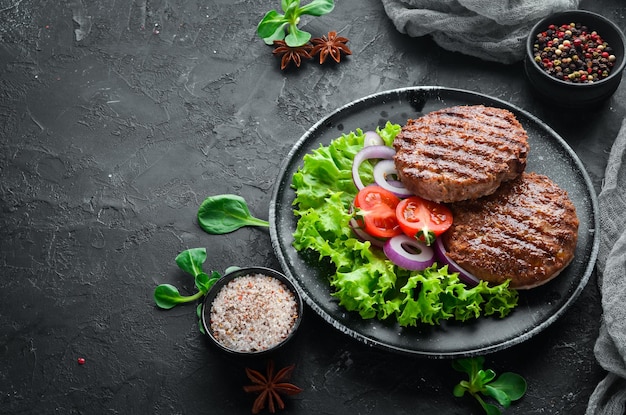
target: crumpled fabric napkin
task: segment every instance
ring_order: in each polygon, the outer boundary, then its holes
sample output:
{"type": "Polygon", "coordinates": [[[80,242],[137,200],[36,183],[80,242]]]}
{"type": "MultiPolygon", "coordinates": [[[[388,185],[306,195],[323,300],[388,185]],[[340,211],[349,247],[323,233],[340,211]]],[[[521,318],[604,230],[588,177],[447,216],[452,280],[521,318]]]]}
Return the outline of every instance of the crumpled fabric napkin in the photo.
{"type": "Polygon", "coordinates": [[[525,40],[531,28],[537,21],[551,13],[578,8],[580,0],[382,0],[386,13],[399,32],[415,37],[431,35],[435,42],[445,49],[492,61],[507,64],[522,60],[524,56],[525,40]]]}
{"type": "Polygon", "coordinates": [[[597,264],[599,286],[602,298],[603,315],[599,336],[594,348],[596,359],[608,373],[604,379],[598,384],[589,401],[586,415],[623,415],[626,411],[626,213],[626,120],[625,120],[612,147],[608,162],[602,187],[598,200],[600,227],[600,241],[597,264]]]}

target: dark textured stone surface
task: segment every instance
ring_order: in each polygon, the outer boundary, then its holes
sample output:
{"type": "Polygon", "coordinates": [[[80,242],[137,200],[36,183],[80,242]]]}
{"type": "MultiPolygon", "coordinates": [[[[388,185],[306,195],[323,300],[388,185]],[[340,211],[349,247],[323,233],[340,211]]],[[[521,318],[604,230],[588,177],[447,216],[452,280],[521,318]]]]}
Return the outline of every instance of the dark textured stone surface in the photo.
{"type": "MultiPolygon", "coordinates": [[[[222,271],[233,264],[278,267],[267,230],[246,228],[222,237],[204,234],[194,218],[200,202],[211,194],[234,193],[245,197],[255,215],[266,219],[272,186],[280,164],[296,140],[321,117],[352,100],[379,91],[413,85],[438,85],[477,91],[511,102],[542,119],[564,137],[583,161],[599,191],[609,149],[625,114],[626,84],[603,107],[573,114],[537,100],[524,77],[522,64],[503,66],[441,50],[429,38],[411,39],[396,32],[377,0],[343,0],[330,15],[303,23],[316,36],[335,29],[348,38],[353,55],[339,65],[320,66],[309,61],[298,71],[280,72],[279,62],[254,32],[263,12],[280,7],[278,1],[173,0],[83,1],[43,2],[32,0],[0,0],[0,269],[0,414],[144,414],[249,413],[253,397],[243,393],[245,363],[262,370],[265,361],[236,362],[211,347],[200,334],[193,305],[162,312],[153,305],[152,292],[157,283],[171,283],[191,294],[194,282],[176,268],[173,257],[186,248],[205,246],[209,252],[205,270],[222,271]]],[[[295,340],[275,358],[278,365],[297,364],[292,380],[306,391],[288,400],[286,413],[363,414],[415,413],[478,414],[482,412],[470,398],[455,399],[450,392],[460,377],[446,360],[413,359],[369,348],[339,333],[309,310],[295,340]]],[[[595,275],[574,306],[547,330],[523,344],[487,356],[487,364],[498,372],[515,371],[528,378],[529,391],[507,414],[583,414],[589,395],[603,375],[592,354],[601,314],[595,275]]],[[[612,18],[623,29],[626,25],[626,8],[617,1],[584,1],[581,6],[612,18]]]]}

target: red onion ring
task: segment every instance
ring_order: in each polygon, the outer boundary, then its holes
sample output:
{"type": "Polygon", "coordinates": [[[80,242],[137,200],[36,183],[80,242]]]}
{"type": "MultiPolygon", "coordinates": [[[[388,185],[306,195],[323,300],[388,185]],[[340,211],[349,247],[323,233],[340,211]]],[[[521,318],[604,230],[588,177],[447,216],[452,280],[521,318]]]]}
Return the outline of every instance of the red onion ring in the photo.
{"type": "Polygon", "coordinates": [[[435,254],[440,265],[448,265],[448,272],[455,272],[459,274],[459,277],[462,281],[471,286],[475,286],[479,284],[480,280],[472,274],[464,269],[448,256],[441,237],[437,237],[435,241],[435,254]]]}
{"type": "Polygon", "coordinates": [[[400,181],[387,179],[388,176],[397,176],[397,170],[394,161],[391,159],[385,159],[379,161],[374,167],[373,173],[376,184],[385,189],[388,190],[398,197],[404,198],[415,195],[405,187],[400,181]]]}
{"type": "Polygon", "coordinates": [[[370,146],[364,147],[355,155],[352,167],[352,174],[354,183],[358,190],[362,190],[365,186],[362,181],[359,174],[359,167],[366,159],[391,159],[395,155],[395,151],[393,148],[383,145],[374,145],[370,146]]]}
{"type": "Polygon", "coordinates": [[[404,234],[390,238],[384,245],[383,250],[388,259],[398,266],[405,269],[417,271],[425,269],[433,265],[435,261],[435,256],[432,248],[419,241],[404,234]],[[416,252],[408,251],[407,246],[414,249],[416,252]]]}
{"type": "Polygon", "coordinates": [[[384,141],[380,135],[375,131],[368,131],[364,133],[364,143],[363,145],[364,147],[376,145],[385,145],[384,141]]]}

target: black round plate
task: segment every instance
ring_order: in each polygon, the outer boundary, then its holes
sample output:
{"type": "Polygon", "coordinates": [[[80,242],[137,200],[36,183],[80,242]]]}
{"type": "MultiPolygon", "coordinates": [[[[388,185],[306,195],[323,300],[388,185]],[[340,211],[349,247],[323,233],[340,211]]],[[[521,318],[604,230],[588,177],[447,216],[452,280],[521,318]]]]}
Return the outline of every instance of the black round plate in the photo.
{"type": "Polygon", "coordinates": [[[282,166],[276,182],[270,207],[270,231],[273,248],[285,273],[298,284],[307,304],[334,327],[366,344],[401,353],[438,358],[457,358],[489,353],[506,348],[527,340],[552,324],[577,298],[587,283],[595,265],[598,247],[597,199],[589,178],[579,158],[560,136],[534,116],[501,100],[468,91],[438,87],[408,87],[374,94],[345,105],[317,123],[299,139],[290,152],[282,166]],[[363,319],[356,313],[345,311],[332,296],[328,278],[330,270],[318,261],[318,256],[297,252],[292,245],[297,220],[293,213],[294,191],[291,187],[292,176],[302,165],[304,155],[347,132],[361,128],[364,132],[383,125],[388,121],[404,125],[409,118],[416,118],[430,111],[456,105],[475,105],[479,104],[511,110],[528,132],[530,149],[526,171],[545,174],[567,191],[576,207],[580,223],[578,242],[573,262],[555,279],[543,286],[527,291],[520,291],[519,306],[507,318],[486,317],[463,323],[449,321],[436,326],[425,325],[403,328],[394,321],[380,321],[376,319],[363,319]]]}

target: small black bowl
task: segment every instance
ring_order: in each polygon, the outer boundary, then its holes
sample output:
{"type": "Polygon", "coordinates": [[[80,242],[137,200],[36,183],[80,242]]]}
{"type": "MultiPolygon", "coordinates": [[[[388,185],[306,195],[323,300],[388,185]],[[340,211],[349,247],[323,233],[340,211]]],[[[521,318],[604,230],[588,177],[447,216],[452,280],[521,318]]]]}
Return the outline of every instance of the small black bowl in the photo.
{"type": "Polygon", "coordinates": [[[619,86],[626,63],[626,38],[618,26],[604,16],[586,10],[572,10],[553,14],[542,19],[531,29],[526,42],[526,57],[524,63],[526,75],[540,97],[559,106],[571,108],[589,108],[600,104],[611,96],[619,86]],[[537,34],[546,30],[551,23],[557,26],[571,23],[579,23],[588,27],[589,31],[596,31],[610,46],[616,59],[608,77],[591,83],[575,83],[559,79],[545,71],[534,59],[534,46],[537,34]]]}
{"type": "MultiPolygon", "coordinates": [[[[301,322],[304,308],[303,301],[298,289],[292,281],[282,273],[272,269],[261,267],[247,267],[233,270],[222,277],[216,282],[206,295],[201,308],[201,321],[205,332],[211,341],[220,349],[232,355],[239,356],[259,356],[268,354],[284,346],[295,334],[301,322]],[[239,278],[260,275],[270,277],[282,283],[293,296],[297,313],[289,333],[283,338],[267,348],[251,350],[244,350],[230,347],[224,344],[213,331],[211,327],[211,318],[212,306],[217,296],[224,287],[231,282],[239,278]]],[[[261,313],[256,313],[254,317],[254,322],[259,323],[267,320],[270,316],[266,316],[261,313]]]]}

